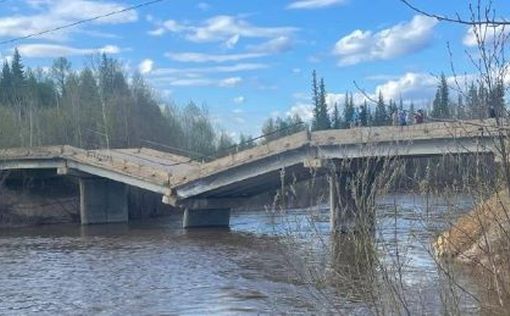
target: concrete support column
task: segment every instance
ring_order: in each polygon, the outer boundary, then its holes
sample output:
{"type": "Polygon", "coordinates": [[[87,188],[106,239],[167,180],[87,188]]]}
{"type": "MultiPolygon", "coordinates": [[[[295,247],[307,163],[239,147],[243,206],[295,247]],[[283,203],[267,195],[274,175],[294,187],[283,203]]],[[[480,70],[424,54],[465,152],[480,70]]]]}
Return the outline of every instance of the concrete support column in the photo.
{"type": "Polygon", "coordinates": [[[92,224],[126,222],[128,221],[128,210],[127,185],[102,178],[80,178],[79,182],[80,190],[80,216],[82,225],[92,224]]]}
{"type": "Polygon", "coordinates": [[[341,232],[373,231],[375,225],[374,207],[375,199],[375,184],[376,176],[382,166],[381,161],[366,159],[345,162],[341,165],[334,165],[329,174],[330,198],[330,218],[331,228],[334,233],[341,232]]]}
{"type": "Polygon", "coordinates": [[[208,209],[192,209],[186,208],[184,213],[183,224],[183,228],[196,228],[217,227],[221,227],[228,228],[230,223],[230,216],[231,210],[230,208],[208,209]]]}
{"type": "Polygon", "coordinates": [[[356,206],[356,202],[353,197],[353,193],[350,184],[350,176],[344,172],[343,173],[331,172],[328,178],[329,182],[329,193],[330,215],[330,224],[333,232],[348,232],[354,224],[355,217],[357,209],[356,206]]]}

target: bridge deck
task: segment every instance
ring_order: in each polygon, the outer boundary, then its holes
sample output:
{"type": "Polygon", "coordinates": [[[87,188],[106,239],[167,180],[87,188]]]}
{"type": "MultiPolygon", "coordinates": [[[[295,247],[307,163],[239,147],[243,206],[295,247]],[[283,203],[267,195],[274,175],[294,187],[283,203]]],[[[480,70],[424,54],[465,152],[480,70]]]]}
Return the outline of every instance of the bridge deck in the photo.
{"type": "MultiPolygon", "coordinates": [[[[145,148],[101,150],[85,150],[67,146],[52,146],[37,148],[0,149],[0,170],[19,169],[54,168],[72,169],[141,187],[170,196],[175,189],[223,173],[271,158],[278,159],[297,151],[310,153],[310,158],[321,158],[318,149],[335,146],[337,158],[342,158],[343,150],[349,146],[362,149],[373,144],[399,144],[403,145],[428,141],[441,140],[445,141],[494,137],[495,122],[491,120],[484,121],[467,121],[451,123],[431,123],[402,127],[372,127],[321,131],[309,133],[305,131],[242,151],[234,153],[222,158],[207,163],[197,163],[186,157],[145,148]]],[[[301,156],[288,160],[288,166],[295,165],[301,156]]],[[[286,166],[285,162],[276,165],[273,160],[271,167],[286,166]]],[[[419,153],[426,154],[426,150],[419,153]]],[[[251,176],[246,173],[245,178],[251,176]]],[[[378,151],[377,155],[384,154],[378,151]]]]}

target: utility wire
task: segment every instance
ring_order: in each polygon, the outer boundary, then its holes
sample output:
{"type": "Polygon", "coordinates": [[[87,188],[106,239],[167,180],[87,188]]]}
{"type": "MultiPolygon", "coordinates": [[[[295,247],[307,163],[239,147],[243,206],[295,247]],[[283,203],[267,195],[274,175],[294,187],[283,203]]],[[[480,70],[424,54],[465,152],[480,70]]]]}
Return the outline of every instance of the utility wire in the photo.
{"type": "MultiPolygon", "coordinates": [[[[123,13],[152,5],[166,0],[151,0],[153,1],[148,1],[135,5],[114,11],[109,12],[105,14],[86,19],[81,20],[68,24],[45,30],[39,32],[26,35],[2,41],[0,41],[0,45],[4,45],[35,37],[49,33],[73,27],[86,23],[98,20],[104,18],[116,15],[123,13]]],[[[0,0],[0,3],[8,0],[0,0]]]]}

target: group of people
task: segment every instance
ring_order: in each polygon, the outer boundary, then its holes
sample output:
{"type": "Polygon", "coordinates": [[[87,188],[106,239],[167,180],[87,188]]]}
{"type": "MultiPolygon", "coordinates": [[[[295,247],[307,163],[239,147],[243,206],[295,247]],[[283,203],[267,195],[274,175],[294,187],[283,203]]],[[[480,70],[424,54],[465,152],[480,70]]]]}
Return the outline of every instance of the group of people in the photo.
{"type": "Polygon", "coordinates": [[[408,111],[401,109],[399,110],[395,110],[392,114],[392,125],[395,126],[405,126],[415,124],[422,124],[424,121],[424,115],[423,110],[419,109],[416,113],[412,113],[408,111]]]}
{"type": "MultiPolygon", "coordinates": [[[[402,109],[400,110],[396,109],[391,115],[392,121],[392,126],[405,126],[415,124],[420,124],[424,122],[424,112],[420,109],[414,113],[402,109]]],[[[358,108],[354,109],[350,122],[351,127],[363,127],[367,123],[366,116],[366,110],[361,106],[358,108]]]]}

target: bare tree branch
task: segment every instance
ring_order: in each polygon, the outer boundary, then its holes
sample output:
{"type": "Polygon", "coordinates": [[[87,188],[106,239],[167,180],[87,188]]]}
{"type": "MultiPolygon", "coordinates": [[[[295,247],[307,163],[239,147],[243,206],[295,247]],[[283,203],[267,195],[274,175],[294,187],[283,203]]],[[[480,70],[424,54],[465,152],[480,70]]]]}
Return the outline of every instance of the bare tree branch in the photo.
{"type": "Polygon", "coordinates": [[[442,15],[429,12],[426,11],[413,4],[408,0],[399,0],[412,10],[418,13],[429,17],[434,18],[440,21],[449,22],[466,25],[475,26],[485,25],[494,27],[504,25],[510,25],[510,21],[503,20],[497,20],[494,18],[489,18],[487,13],[485,16],[487,17],[481,19],[471,20],[462,18],[459,14],[456,14],[456,17],[450,17],[446,15],[442,15]]]}

